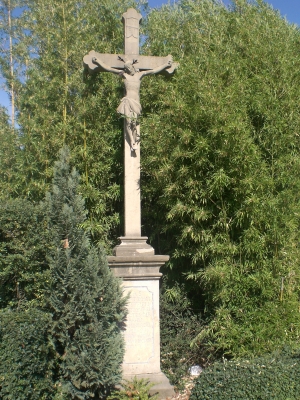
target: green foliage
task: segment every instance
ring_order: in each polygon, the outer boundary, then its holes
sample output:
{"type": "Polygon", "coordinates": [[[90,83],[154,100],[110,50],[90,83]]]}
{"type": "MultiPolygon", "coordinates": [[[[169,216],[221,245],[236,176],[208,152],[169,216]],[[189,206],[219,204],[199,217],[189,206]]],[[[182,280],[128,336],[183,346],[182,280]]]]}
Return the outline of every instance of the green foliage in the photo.
{"type": "Polygon", "coordinates": [[[197,282],[200,302],[209,324],[203,329],[195,342],[213,352],[220,352],[235,356],[243,356],[271,351],[285,343],[299,341],[300,315],[298,311],[299,291],[299,255],[298,234],[299,230],[300,150],[299,134],[300,118],[298,110],[300,99],[298,84],[300,80],[299,30],[285,21],[263,1],[249,3],[245,0],[236,0],[228,10],[221,2],[207,0],[195,1],[183,0],[178,5],[163,7],[150,13],[148,19],[145,52],[158,55],[171,53],[181,66],[173,77],[168,80],[156,76],[145,81],[141,95],[144,115],[141,125],[142,141],[143,222],[145,231],[150,233],[153,246],[162,254],[170,254],[171,258],[166,273],[197,282]]]}
{"type": "MultiPolygon", "coordinates": [[[[221,2],[210,0],[183,0],[178,4],[151,11],[144,25],[145,40],[143,54],[164,55],[171,53],[180,66],[175,75],[167,79],[161,76],[148,77],[142,82],[141,97],[143,112],[141,123],[143,228],[158,253],[172,255],[165,271],[175,279],[195,283],[199,304],[208,323],[199,333],[195,342],[207,351],[225,353],[232,356],[259,354],[299,340],[299,247],[298,243],[300,171],[299,125],[300,79],[299,30],[285,21],[263,1],[235,0],[228,10],[221,2]]],[[[102,73],[97,76],[82,76],[82,57],[92,49],[118,54],[123,49],[123,32],[119,17],[132,2],[86,1],[30,0],[19,22],[24,28],[25,37],[18,38],[18,62],[25,61],[20,71],[26,71],[26,81],[19,86],[17,99],[19,132],[9,145],[9,156],[0,155],[0,162],[4,169],[4,189],[15,196],[22,195],[35,200],[41,199],[51,182],[56,154],[64,142],[70,145],[73,159],[83,177],[80,188],[89,214],[81,225],[92,234],[93,241],[104,243],[107,249],[120,233],[122,166],[122,123],[118,119],[115,110],[122,95],[122,86],[117,77],[102,73]],[[14,166],[14,178],[9,173],[12,161],[14,166]]]]}
{"type": "Polygon", "coordinates": [[[0,398],[4,400],[10,400],[14,399],[25,400],[48,400],[52,399],[55,391],[53,380],[53,372],[55,365],[55,360],[54,349],[48,339],[48,329],[51,319],[50,315],[35,309],[25,310],[21,309],[13,311],[8,309],[4,311],[0,311],[0,398]]]}
{"type": "Polygon", "coordinates": [[[82,67],[82,59],[92,48],[102,53],[123,53],[123,29],[120,17],[127,7],[133,5],[132,1],[83,1],[67,0],[63,2],[59,0],[29,0],[19,21],[27,34],[22,43],[28,54],[26,62],[26,79],[19,89],[17,100],[19,131],[22,151],[18,152],[18,169],[17,178],[18,194],[35,200],[43,198],[51,183],[54,163],[59,149],[66,143],[72,151],[72,163],[76,166],[82,177],[80,190],[85,199],[89,217],[84,223],[86,229],[90,231],[95,241],[107,246],[120,235],[119,228],[119,214],[122,209],[120,186],[122,178],[122,124],[115,110],[122,95],[122,87],[121,80],[109,74],[90,76],[84,73],[82,67]]]}
{"type": "Polygon", "coordinates": [[[193,309],[191,301],[189,300],[185,289],[177,284],[171,290],[166,289],[164,284],[162,288],[160,298],[160,327],[161,349],[161,367],[163,371],[168,377],[171,383],[179,389],[183,388],[183,379],[187,376],[189,367],[198,364],[204,365],[206,362],[207,355],[202,347],[199,348],[196,346],[191,347],[191,343],[199,331],[203,329],[203,322],[193,309]]]}
{"type": "Polygon", "coordinates": [[[286,350],[283,352],[277,353],[267,356],[254,359],[250,361],[226,361],[225,358],[223,363],[216,363],[202,372],[197,381],[190,396],[190,400],[218,400],[222,398],[230,400],[268,400],[272,399],[281,400],[295,400],[299,399],[300,385],[299,381],[300,367],[300,355],[299,351],[286,350]]]}
{"type": "Polygon", "coordinates": [[[157,395],[149,396],[149,390],[155,385],[150,383],[145,379],[139,379],[135,376],[132,381],[126,381],[122,382],[122,389],[114,391],[110,396],[108,396],[107,400],[146,400],[150,399],[155,400],[157,399],[157,395]]]}
{"type": "Polygon", "coordinates": [[[125,316],[125,304],[119,284],[112,274],[108,267],[105,255],[102,249],[92,247],[82,227],[86,217],[83,198],[78,193],[79,178],[76,171],[69,172],[69,153],[65,147],[56,166],[52,193],[48,194],[46,203],[37,206],[32,204],[27,200],[17,199],[2,199],[0,203],[0,241],[1,245],[0,270],[0,305],[2,309],[0,316],[0,355],[1,399],[88,399],[95,396],[102,397],[121,379],[120,367],[123,357],[123,340],[119,329],[125,316]],[[46,314],[36,308],[40,306],[52,314],[46,314]]]}
{"type": "Polygon", "coordinates": [[[46,202],[48,213],[48,224],[54,246],[49,255],[50,273],[50,287],[47,307],[52,315],[51,335],[56,351],[60,355],[59,375],[62,395],[69,399],[86,399],[102,397],[106,395],[112,387],[121,381],[121,365],[123,358],[123,339],[120,331],[120,327],[125,317],[125,303],[119,283],[110,270],[103,250],[92,246],[82,227],[85,217],[84,201],[78,193],[79,178],[78,174],[74,169],[70,172],[68,148],[64,147],[60,153],[60,158],[55,165],[52,192],[47,194],[46,202]]]}
{"type": "Polygon", "coordinates": [[[0,135],[1,139],[0,160],[0,197],[6,197],[11,194],[15,194],[17,191],[17,186],[16,184],[17,180],[15,175],[17,170],[16,158],[18,151],[17,149],[18,139],[16,131],[13,130],[9,122],[9,118],[6,108],[0,107],[0,135]]]}
{"type": "Polygon", "coordinates": [[[32,205],[28,200],[20,199],[12,199],[2,198],[0,201],[0,308],[11,307],[15,307],[23,300],[27,300],[27,305],[45,307],[44,298],[44,293],[45,287],[49,281],[49,270],[46,255],[50,245],[45,218],[43,207],[32,205]]]}

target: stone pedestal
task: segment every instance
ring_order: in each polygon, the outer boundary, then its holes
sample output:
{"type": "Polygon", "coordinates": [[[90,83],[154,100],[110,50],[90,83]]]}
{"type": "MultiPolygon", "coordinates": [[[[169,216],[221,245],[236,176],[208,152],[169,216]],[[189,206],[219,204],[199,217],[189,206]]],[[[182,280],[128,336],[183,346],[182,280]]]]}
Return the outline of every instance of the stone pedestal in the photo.
{"type": "Polygon", "coordinates": [[[160,267],[169,259],[169,256],[155,255],[152,247],[146,243],[147,237],[122,237],[120,245],[115,247],[113,256],[108,257],[109,266],[113,270],[116,277],[121,277],[123,281],[124,295],[129,294],[128,309],[128,313],[124,332],[125,346],[125,354],[123,364],[123,379],[130,380],[135,376],[140,379],[143,378],[155,383],[150,393],[158,393],[161,399],[172,396],[174,392],[173,388],[166,377],[161,371],[160,366],[160,337],[159,314],[159,280],[162,275],[159,271],[160,267]]]}

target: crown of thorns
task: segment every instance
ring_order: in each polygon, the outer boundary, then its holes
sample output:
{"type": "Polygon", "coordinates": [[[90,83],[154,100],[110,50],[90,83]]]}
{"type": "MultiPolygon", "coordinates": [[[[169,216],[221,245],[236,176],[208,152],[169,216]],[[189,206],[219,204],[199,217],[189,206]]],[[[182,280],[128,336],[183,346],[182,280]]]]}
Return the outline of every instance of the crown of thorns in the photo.
{"type": "MultiPolygon", "coordinates": [[[[118,59],[123,62],[124,62],[124,64],[128,63],[130,61],[126,61],[120,56],[118,56],[118,59]]],[[[133,65],[139,62],[138,61],[137,59],[133,59],[131,63],[133,65]]]]}

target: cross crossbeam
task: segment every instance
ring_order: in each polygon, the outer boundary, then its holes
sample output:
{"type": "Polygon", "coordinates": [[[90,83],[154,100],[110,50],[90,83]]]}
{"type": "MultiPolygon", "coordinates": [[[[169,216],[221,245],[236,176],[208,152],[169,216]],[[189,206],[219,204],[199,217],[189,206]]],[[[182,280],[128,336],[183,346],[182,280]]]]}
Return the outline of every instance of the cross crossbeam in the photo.
{"type": "MultiPolygon", "coordinates": [[[[85,68],[91,73],[102,72],[106,72],[106,70],[91,60],[96,59],[102,60],[106,64],[117,70],[124,69],[124,60],[129,56],[125,54],[121,55],[117,54],[96,53],[96,51],[92,50],[83,59],[83,63],[85,68]]],[[[137,66],[140,71],[144,71],[156,69],[158,67],[165,64],[170,60],[171,56],[169,55],[165,57],[154,57],[138,55],[130,55],[130,59],[138,61],[137,66]]],[[[169,68],[166,68],[164,72],[168,74],[172,74],[177,67],[177,63],[173,63],[169,68]]]]}

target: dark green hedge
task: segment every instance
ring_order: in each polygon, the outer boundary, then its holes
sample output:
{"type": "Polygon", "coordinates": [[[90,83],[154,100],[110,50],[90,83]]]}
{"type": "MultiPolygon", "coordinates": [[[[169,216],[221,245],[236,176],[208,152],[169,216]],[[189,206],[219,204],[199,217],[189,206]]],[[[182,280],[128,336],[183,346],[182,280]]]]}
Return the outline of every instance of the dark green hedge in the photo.
{"type": "Polygon", "coordinates": [[[191,395],[190,400],[218,400],[222,399],[231,400],[269,400],[273,399],[280,400],[295,400],[300,398],[300,351],[285,350],[265,357],[256,358],[250,361],[231,361],[219,362],[204,370],[198,379],[191,395]]]}
{"type": "Polygon", "coordinates": [[[161,347],[161,366],[163,371],[168,377],[171,383],[178,389],[182,389],[184,384],[183,378],[187,375],[189,367],[196,364],[201,364],[205,363],[206,355],[203,347],[191,347],[191,343],[197,334],[203,327],[203,322],[200,315],[196,313],[192,306],[192,302],[188,299],[186,291],[183,286],[176,284],[173,285],[172,289],[168,289],[164,283],[161,288],[160,299],[160,329],[161,347]]]}
{"type": "Polygon", "coordinates": [[[49,314],[36,310],[30,310],[26,311],[4,311],[0,312],[0,400],[52,400],[55,390],[52,377],[52,373],[55,356],[51,345],[48,340],[47,330],[50,320],[49,314]]]}

